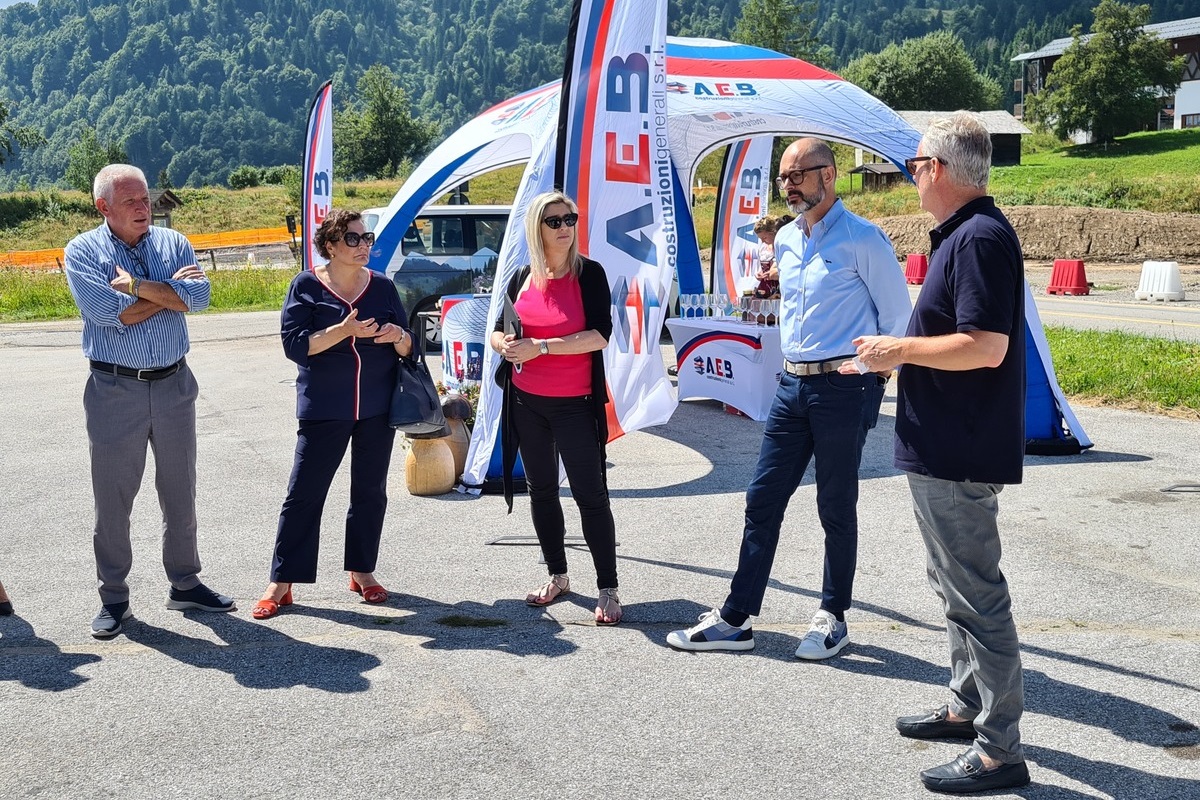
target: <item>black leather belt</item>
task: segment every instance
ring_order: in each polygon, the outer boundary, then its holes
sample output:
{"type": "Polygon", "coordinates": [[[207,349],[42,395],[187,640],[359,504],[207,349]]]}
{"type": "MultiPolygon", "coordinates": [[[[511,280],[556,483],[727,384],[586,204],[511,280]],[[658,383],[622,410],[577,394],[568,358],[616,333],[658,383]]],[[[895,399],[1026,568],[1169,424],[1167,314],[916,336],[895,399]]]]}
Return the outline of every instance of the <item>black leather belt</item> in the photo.
{"type": "Polygon", "coordinates": [[[797,362],[785,361],[785,370],[790,374],[798,376],[809,376],[836,372],[842,364],[852,360],[853,356],[844,356],[823,361],[805,362],[797,362]]]}
{"type": "Polygon", "coordinates": [[[90,362],[91,369],[117,376],[130,377],[142,381],[151,381],[160,380],[176,374],[184,363],[183,358],[181,360],[167,367],[151,369],[138,369],[92,360],[90,362]]]}

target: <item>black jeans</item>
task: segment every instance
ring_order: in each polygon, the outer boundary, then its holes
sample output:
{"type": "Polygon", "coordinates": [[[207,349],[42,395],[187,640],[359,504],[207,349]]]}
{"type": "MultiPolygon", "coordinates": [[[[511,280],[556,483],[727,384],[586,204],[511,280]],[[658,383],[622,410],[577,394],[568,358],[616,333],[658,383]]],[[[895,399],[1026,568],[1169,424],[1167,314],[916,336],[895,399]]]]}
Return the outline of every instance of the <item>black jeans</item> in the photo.
{"type": "Polygon", "coordinates": [[[567,573],[564,518],[559,496],[559,457],[564,465],[573,497],[580,511],[582,532],[593,559],[599,588],[617,588],[615,528],[610,506],[592,397],[550,397],[528,394],[513,387],[512,412],[531,503],[532,521],[550,574],[567,573]]]}

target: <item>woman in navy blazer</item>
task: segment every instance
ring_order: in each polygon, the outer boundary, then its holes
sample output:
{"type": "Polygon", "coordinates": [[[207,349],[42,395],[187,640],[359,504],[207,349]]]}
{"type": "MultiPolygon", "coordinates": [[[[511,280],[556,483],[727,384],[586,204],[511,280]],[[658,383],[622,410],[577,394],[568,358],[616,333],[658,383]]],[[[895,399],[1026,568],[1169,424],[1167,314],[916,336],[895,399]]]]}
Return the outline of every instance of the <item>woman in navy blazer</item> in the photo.
{"type": "Polygon", "coordinates": [[[389,595],[374,576],[387,500],[386,487],[394,436],[387,419],[399,356],[410,355],[414,341],[395,288],[387,278],[366,268],[375,235],[366,232],[359,213],[334,209],[313,234],[316,248],[330,263],[299,274],[293,279],[281,315],[281,335],[286,356],[298,364],[297,391],[298,438],[287,497],[280,513],[269,586],[251,614],[257,619],[268,619],[293,602],[292,583],[315,583],[321,518],[327,493],[348,445],[351,449],[350,504],[346,521],[344,567],[350,574],[349,587],[369,603],[384,603],[389,595]]]}

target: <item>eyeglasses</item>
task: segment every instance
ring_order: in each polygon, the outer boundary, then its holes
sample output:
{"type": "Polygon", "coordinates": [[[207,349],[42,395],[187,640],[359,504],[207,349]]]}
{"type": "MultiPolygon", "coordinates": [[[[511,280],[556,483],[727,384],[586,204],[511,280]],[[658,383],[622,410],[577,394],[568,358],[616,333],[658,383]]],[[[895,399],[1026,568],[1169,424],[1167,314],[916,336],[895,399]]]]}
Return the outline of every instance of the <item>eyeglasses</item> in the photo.
{"type": "Polygon", "coordinates": [[[564,224],[569,228],[573,228],[577,223],[580,216],[576,213],[569,213],[562,216],[553,216],[544,218],[541,222],[553,230],[557,230],[564,224]]]}
{"type": "Polygon", "coordinates": [[[776,177],[776,185],[781,189],[790,183],[797,186],[803,183],[807,173],[833,166],[825,164],[791,171],[776,177]]]}
{"type": "Polygon", "coordinates": [[[375,234],[370,232],[362,234],[348,230],[343,236],[343,240],[348,247],[355,248],[364,242],[368,247],[373,246],[376,240],[375,234]]]}
{"type": "Polygon", "coordinates": [[[920,163],[927,161],[939,161],[940,159],[935,156],[919,156],[913,158],[905,159],[904,164],[906,169],[910,175],[914,175],[920,163]]]}

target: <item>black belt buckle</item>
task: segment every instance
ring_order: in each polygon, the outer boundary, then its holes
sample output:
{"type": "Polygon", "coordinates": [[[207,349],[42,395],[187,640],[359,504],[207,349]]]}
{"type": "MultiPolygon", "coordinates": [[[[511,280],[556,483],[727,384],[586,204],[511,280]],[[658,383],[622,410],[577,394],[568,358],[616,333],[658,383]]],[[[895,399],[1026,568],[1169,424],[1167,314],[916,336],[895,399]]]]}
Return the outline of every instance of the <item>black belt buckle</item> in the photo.
{"type": "Polygon", "coordinates": [[[168,367],[155,369],[138,369],[135,376],[137,380],[145,382],[164,379],[173,375],[179,371],[180,363],[178,362],[168,367]]]}

